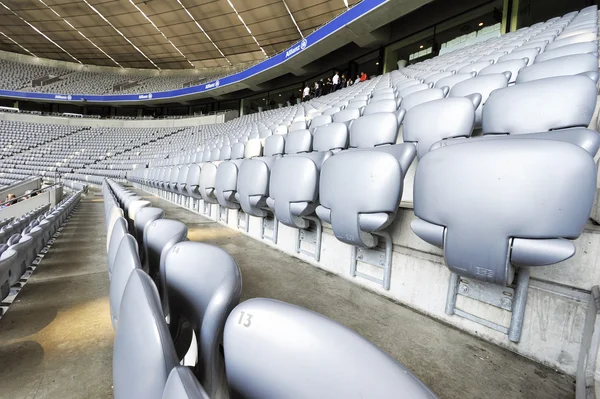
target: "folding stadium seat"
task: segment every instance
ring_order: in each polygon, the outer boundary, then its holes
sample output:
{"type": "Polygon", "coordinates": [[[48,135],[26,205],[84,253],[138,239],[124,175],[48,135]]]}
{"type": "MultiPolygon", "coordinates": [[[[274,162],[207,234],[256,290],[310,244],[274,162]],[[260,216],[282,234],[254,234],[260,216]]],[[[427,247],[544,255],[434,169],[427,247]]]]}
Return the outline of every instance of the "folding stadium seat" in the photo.
{"type": "Polygon", "coordinates": [[[188,194],[186,186],[187,182],[187,176],[189,172],[189,165],[185,164],[180,167],[179,173],[177,181],[177,189],[181,204],[185,206],[184,201],[188,198],[188,194]]]}
{"type": "Polygon", "coordinates": [[[431,399],[436,398],[435,394],[399,363],[390,356],[358,334],[344,326],[321,315],[300,307],[269,299],[256,298],[246,301],[236,307],[227,319],[224,335],[224,352],[230,391],[235,397],[272,399],[285,397],[290,399],[320,397],[339,399],[360,396],[376,398],[397,398],[400,392],[402,397],[417,399],[426,398],[431,399]],[[293,342],[311,342],[310,346],[298,345],[293,342]],[[332,374],[331,370],[343,370],[351,371],[332,374]],[[290,341],[289,336],[294,336],[296,340],[290,341]],[[296,376],[291,379],[284,376],[296,376]]]}
{"type": "Polygon", "coordinates": [[[111,317],[113,328],[116,329],[118,323],[119,311],[126,284],[133,270],[142,268],[138,254],[139,252],[137,243],[133,236],[125,234],[122,238],[118,246],[113,264],[112,273],[110,284],[109,296],[111,317]]]}
{"type": "Polygon", "coordinates": [[[8,245],[0,244],[0,301],[7,297],[10,292],[10,286],[15,283],[15,279],[14,275],[20,271],[17,264],[17,251],[8,248],[8,245]]]}
{"type": "Polygon", "coordinates": [[[310,127],[311,132],[315,132],[313,131],[318,127],[332,122],[332,116],[330,115],[319,115],[317,116],[316,116],[311,120],[310,127]]]}
{"type": "Polygon", "coordinates": [[[472,94],[466,97],[454,97],[431,101],[417,105],[407,112],[403,124],[403,142],[412,143],[416,145],[418,159],[422,158],[429,150],[433,144],[444,139],[460,137],[470,137],[472,132],[475,118],[475,111],[481,101],[481,94],[472,94]]]}
{"type": "MultiPolygon", "coordinates": [[[[363,248],[374,248],[378,243],[378,236],[384,237],[386,245],[386,258],[384,264],[384,277],[380,282],[385,289],[389,289],[391,269],[391,236],[384,230],[393,220],[398,209],[401,197],[404,177],[416,154],[416,148],[411,144],[396,144],[398,133],[398,120],[394,113],[377,113],[361,117],[353,123],[350,130],[350,149],[332,157],[324,163],[318,184],[320,205],[315,209],[319,218],[331,224],[335,236],[340,241],[363,248]],[[363,193],[369,193],[369,201],[364,201],[363,193]],[[362,187],[360,191],[354,190],[356,186],[362,187]],[[380,173],[381,170],[387,170],[385,174],[380,173]]],[[[373,280],[373,278],[357,272],[355,261],[352,267],[352,276],[359,275],[373,280]]],[[[353,250],[356,256],[356,246],[353,250]]]]}
{"type": "Polygon", "coordinates": [[[450,91],[449,97],[465,97],[476,93],[482,96],[480,104],[476,109],[475,124],[476,129],[481,127],[483,107],[492,91],[507,87],[510,74],[509,73],[505,74],[500,73],[481,76],[455,84],[450,91]]]}
{"type": "MultiPolygon", "coordinates": [[[[237,143],[233,146],[231,154],[231,160],[220,163],[217,168],[215,188],[215,195],[221,207],[228,209],[240,209],[240,206],[236,199],[238,180],[239,169],[244,159],[261,156],[262,147],[259,140],[254,140],[246,145],[241,143],[237,143]]],[[[244,214],[245,223],[244,228],[248,232],[249,224],[249,216],[239,210],[237,224],[239,229],[242,216],[244,214]]]]}
{"type": "Polygon", "coordinates": [[[123,217],[119,217],[115,222],[112,230],[110,236],[110,240],[108,243],[108,252],[107,256],[108,262],[108,268],[109,278],[112,278],[112,273],[114,266],[117,252],[120,244],[124,236],[129,233],[127,222],[123,217]]]}
{"type": "Polygon", "coordinates": [[[556,40],[546,46],[546,50],[551,50],[559,48],[565,46],[577,43],[588,42],[598,40],[597,34],[592,32],[587,32],[589,33],[584,33],[576,35],[561,39],[560,36],[556,38],[556,40]]]}
{"type": "Polygon", "coordinates": [[[359,109],[353,108],[351,109],[345,109],[334,114],[332,118],[334,123],[343,123],[347,125],[350,125],[352,121],[360,117],[361,113],[359,109]]]}
{"type": "Polygon", "coordinates": [[[227,391],[225,376],[225,367],[220,351],[225,320],[232,310],[239,302],[242,286],[241,273],[236,263],[228,253],[218,247],[196,242],[184,242],[175,245],[166,255],[165,264],[161,269],[162,281],[166,281],[166,291],[171,331],[182,331],[177,326],[185,320],[191,324],[196,336],[198,348],[198,364],[195,368],[199,381],[211,397],[222,397],[227,391]]]}
{"type": "Polygon", "coordinates": [[[345,148],[347,141],[347,130],[344,123],[336,122],[319,127],[314,133],[314,141],[309,131],[300,131],[289,133],[286,142],[285,155],[275,161],[272,167],[269,183],[269,197],[266,202],[280,222],[288,226],[299,229],[297,237],[296,248],[297,253],[304,253],[319,260],[322,227],[319,219],[315,217],[314,212],[318,204],[318,182],[320,170],[324,162],[333,155],[333,150],[339,150],[345,148]],[[314,252],[310,252],[302,248],[301,244],[304,238],[314,241],[314,252]],[[307,232],[312,221],[316,228],[314,237],[307,232]]]}
{"type": "Polygon", "coordinates": [[[113,355],[113,380],[114,398],[119,399],[135,399],[139,398],[154,399],[161,399],[170,371],[179,363],[161,307],[161,303],[156,287],[149,276],[140,269],[134,269],[128,280],[122,297],[115,337],[113,355]]]}
{"type": "Polygon", "coordinates": [[[527,63],[526,59],[514,59],[507,61],[500,62],[491,65],[479,71],[478,76],[483,76],[493,74],[497,74],[501,73],[510,72],[509,84],[513,83],[517,80],[517,76],[519,75],[520,71],[526,67],[527,63]]]}
{"type": "Polygon", "coordinates": [[[133,234],[138,244],[140,256],[140,260],[144,261],[144,253],[143,249],[144,241],[144,237],[147,229],[150,224],[156,220],[164,218],[164,212],[162,209],[153,207],[146,207],[139,209],[135,216],[133,234]]]}
{"type": "MultiPolygon", "coordinates": [[[[501,138],[496,140],[465,141],[459,144],[434,150],[421,159],[415,180],[415,215],[420,218],[412,224],[413,231],[420,237],[431,244],[443,247],[447,266],[454,272],[451,278],[447,313],[454,314],[458,276],[504,285],[511,284],[514,277],[514,266],[538,266],[556,263],[572,256],[575,251],[575,246],[563,238],[575,239],[582,233],[590,213],[595,191],[596,168],[590,154],[573,144],[551,140],[542,140],[501,138]],[[543,201],[531,201],[530,198],[543,198],[543,201]],[[477,169],[468,169],[472,164],[477,164],[477,169]],[[465,195],[471,200],[464,202],[465,195]],[[441,202],[434,199],[445,198],[441,202]]],[[[519,341],[528,281],[528,269],[521,270],[513,302],[521,304],[512,308],[513,316],[508,332],[510,340],[519,341]]]]}
{"type": "Polygon", "coordinates": [[[14,250],[17,254],[16,260],[14,261],[14,265],[12,275],[11,285],[15,284],[25,273],[36,257],[38,253],[34,253],[35,248],[34,245],[34,241],[31,236],[24,236],[19,238],[18,242],[9,245],[9,250],[14,250]]]}
{"type": "Polygon", "coordinates": [[[477,75],[473,72],[474,73],[460,73],[449,76],[441,79],[436,82],[435,87],[438,88],[447,87],[451,90],[454,85],[461,82],[466,80],[471,79],[477,75]]]}
{"type": "Polygon", "coordinates": [[[419,104],[430,101],[441,99],[445,97],[448,92],[448,87],[442,88],[436,88],[428,89],[412,93],[402,98],[400,105],[400,107],[406,111],[409,111],[413,107],[419,104]]]}
{"type": "Polygon", "coordinates": [[[161,293],[163,293],[163,287],[159,279],[160,271],[164,266],[164,258],[169,250],[176,244],[182,241],[186,241],[188,230],[185,224],[179,221],[164,219],[157,219],[145,228],[143,240],[144,260],[143,269],[154,279],[161,293]]]}
{"type": "Polygon", "coordinates": [[[556,58],[561,57],[578,54],[591,54],[597,57],[598,53],[598,41],[592,41],[588,42],[577,43],[557,48],[557,49],[545,51],[536,58],[536,62],[539,63],[556,58]]]}
{"type": "Polygon", "coordinates": [[[263,156],[246,159],[242,162],[238,172],[238,176],[237,193],[235,197],[244,212],[252,216],[263,218],[261,225],[261,238],[267,238],[277,243],[277,229],[278,223],[276,219],[271,221],[269,218],[270,210],[266,202],[269,195],[269,179],[273,163],[284,153],[285,143],[285,138],[281,135],[267,137],[263,150],[263,156]],[[271,227],[272,232],[272,236],[269,237],[264,234],[267,227],[271,227]],[[271,222],[273,226],[268,226],[271,222]]]}
{"type": "Polygon", "coordinates": [[[459,69],[457,73],[463,74],[461,73],[470,73],[474,72],[478,74],[480,70],[481,70],[493,64],[489,61],[480,61],[478,62],[474,62],[467,65],[459,69]]]}
{"type": "Polygon", "coordinates": [[[170,399],[174,398],[181,399],[211,399],[188,367],[182,366],[176,366],[170,373],[164,388],[162,399],[170,399]]]}
{"type": "Polygon", "coordinates": [[[563,56],[537,63],[522,70],[523,76],[519,75],[517,79],[517,83],[523,83],[535,80],[559,76],[567,76],[581,74],[585,74],[596,82],[598,81],[598,57],[591,54],[575,54],[573,55],[563,56]]]}

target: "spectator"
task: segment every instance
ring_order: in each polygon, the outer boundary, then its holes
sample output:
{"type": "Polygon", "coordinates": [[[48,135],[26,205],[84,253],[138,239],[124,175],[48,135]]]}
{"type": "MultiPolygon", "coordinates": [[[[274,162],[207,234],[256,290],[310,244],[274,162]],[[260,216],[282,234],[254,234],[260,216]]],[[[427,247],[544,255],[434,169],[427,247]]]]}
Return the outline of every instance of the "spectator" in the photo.
{"type": "Polygon", "coordinates": [[[366,81],[368,78],[366,73],[365,72],[361,72],[360,79],[361,82],[366,81]]]}
{"type": "Polygon", "coordinates": [[[314,96],[316,97],[320,97],[321,95],[321,89],[318,81],[315,81],[314,84],[314,96]]]}
{"type": "Polygon", "coordinates": [[[347,80],[344,73],[343,75],[342,73],[340,82],[339,87],[342,88],[346,87],[347,80]]]}
{"type": "Polygon", "coordinates": [[[354,84],[356,84],[360,82],[361,81],[360,76],[361,75],[357,75],[356,80],[355,78],[354,84]]]}
{"type": "Polygon", "coordinates": [[[336,70],[332,80],[332,92],[335,92],[339,87],[340,79],[339,75],[337,71],[336,70]]]}
{"type": "Polygon", "coordinates": [[[349,87],[353,85],[354,81],[350,78],[347,79],[346,87],[349,87]]]}
{"type": "Polygon", "coordinates": [[[323,94],[328,94],[332,92],[332,88],[333,86],[331,77],[328,77],[324,88],[325,93],[323,94]]]}
{"type": "Polygon", "coordinates": [[[6,200],[7,204],[4,206],[8,206],[13,205],[17,202],[16,199],[16,195],[11,193],[9,193],[6,200]]]}
{"type": "Polygon", "coordinates": [[[308,84],[309,83],[307,83],[304,89],[303,94],[303,101],[309,101],[310,99],[310,88],[308,84]]]}

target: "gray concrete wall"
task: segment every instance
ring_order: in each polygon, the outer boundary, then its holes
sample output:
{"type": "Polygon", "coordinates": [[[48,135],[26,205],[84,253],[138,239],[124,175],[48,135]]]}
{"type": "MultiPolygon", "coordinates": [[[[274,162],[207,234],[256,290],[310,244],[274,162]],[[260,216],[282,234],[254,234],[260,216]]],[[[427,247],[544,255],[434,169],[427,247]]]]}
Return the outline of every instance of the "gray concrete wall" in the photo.
{"type": "Polygon", "coordinates": [[[31,179],[24,182],[19,182],[15,184],[9,186],[0,190],[0,203],[4,202],[6,198],[9,193],[15,194],[18,197],[24,194],[28,190],[33,190],[37,189],[41,187],[41,179],[39,178],[37,179],[31,179]]]}
{"type": "Polygon", "coordinates": [[[34,209],[38,207],[46,204],[50,204],[50,194],[51,194],[50,190],[41,193],[29,199],[21,201],[17,203],[4,208],[0,209],[0,219],[12,217],[19,217],[34,209]]]}
{"type": "Polygon", "coordinates": [[[104,127],[109,127],[140,128],[147,127],[156,128],[181,127],[203,125],[221,123],[225,122],[225,114],[207,115],[205,116],[177,119],[129,120],[109,119],[75,118],[48,116],[14,113],[4,113],[0,112],[0,120],[20,121],[22,122],[52,124],[75,126],[104,127]]]}

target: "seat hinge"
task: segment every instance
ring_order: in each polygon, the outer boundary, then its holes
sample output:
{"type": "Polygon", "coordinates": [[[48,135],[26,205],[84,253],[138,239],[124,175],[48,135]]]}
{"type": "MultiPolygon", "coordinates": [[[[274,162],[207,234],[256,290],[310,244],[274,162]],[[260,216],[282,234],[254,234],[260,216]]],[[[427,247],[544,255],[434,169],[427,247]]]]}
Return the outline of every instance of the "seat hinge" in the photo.
{"type": "Polygon", "coordinates": [[[530,273],[528,267],[521,267],[516,270],[515,282],[511,288],[459,276],[455,273],[451,273],[449,281],[446,308],[446,314],[459,316],[508,335],[509,340],[513,342],[519,342],[521,334],[529,284],[530,273]],[[457,307],[457,299],[459,295],[496,307],[512,313],[510,325],[507,327],[468,312],[457,307]]]}
{"type": "Polygon", "coordinates": [[[303,254],[313,258],[318,262],[320,259],[322,236],[322,225],[321,220],[315,217],[310,217],[306,216],[302,218],[310,221],[309,227],[305,229],[298,229],[296,240],[296,253],[303,254]],[[306,243],[303,248],[302,243],[306,243]],[[309,250],[305,247],[311,248],[309,250]]]}
{"type": "Polygon", "coordinates": [[[389,290],[390,288],[392,261],[392,253],[393,245],[391,235],[386,232],[373,232],[372,234],[383,238],[384,248],[379,247],[371,248],[358,247],[353,246],[351,257],[351,268],[350,273],[352,277],[360,277],[382,285],[384,289],[389,290]],[[383,269],[383,278],[379,278],[362,272],[358,271],[358,266],[359,262],[371,265],[383,269]]]}
{"type": "Polygon", "coordinates": [[[237,227],[239,230],[243,230],[246,232],[250,231],[249,230],[249,215],[241,210],[243,209],[238,209],[237,216],[237,227]]]}
{"type": "Polygon", "coordinates": [[[263,239],[271,241],[275,244],[277,244],[278,236],[278,222],[277,218],[273,215],[274,216],[267,216],[262,218],[260,235],[262,240],[263,239]],[[266,234],[268,230],[271,231],[271,235],[266,234]]]}

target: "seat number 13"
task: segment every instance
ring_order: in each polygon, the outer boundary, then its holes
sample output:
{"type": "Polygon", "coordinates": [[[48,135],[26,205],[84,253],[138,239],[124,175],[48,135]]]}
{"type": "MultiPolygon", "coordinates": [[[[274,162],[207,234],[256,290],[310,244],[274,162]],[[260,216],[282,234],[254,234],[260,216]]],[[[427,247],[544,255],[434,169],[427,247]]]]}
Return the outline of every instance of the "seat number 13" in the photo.
{"type": "Polygon", "coordinates": [[[238,324],[242,325],[245,327],[250,327],[251,323],[251,318],[252,320],[253,315],[245,312],[241,310],[239,320],[238,319],[238,324]]]}

